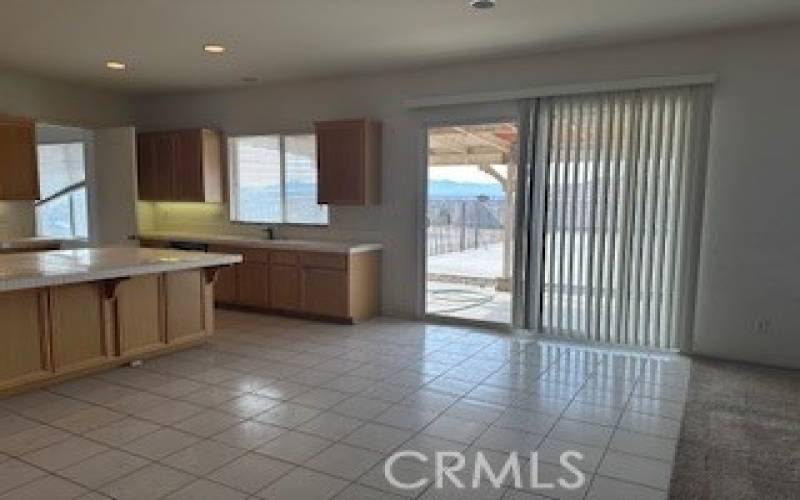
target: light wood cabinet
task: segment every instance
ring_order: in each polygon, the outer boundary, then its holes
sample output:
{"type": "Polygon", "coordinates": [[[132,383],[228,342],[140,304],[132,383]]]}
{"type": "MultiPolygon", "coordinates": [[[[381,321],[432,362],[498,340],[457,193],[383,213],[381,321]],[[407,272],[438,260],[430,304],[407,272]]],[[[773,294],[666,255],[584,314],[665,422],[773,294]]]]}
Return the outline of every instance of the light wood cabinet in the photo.
{"type": "MultiPolygon", "coordinates": [[[[283,250],[214,244],[209,246],[209,252],[242,255],[244,261],[238,265],[222,268],[217,271],[213,300],[220,305],[235,306],[353,322],[359,322],[376,316],[380,313],[381,263],[381,250],[350,253],[283,250]]],[[[141,240],[144,246],[150,240],[141,240]]]]}
{"type": "Polygon", "coordinates": [[[268,268],[266,264],[255,262],[244,262],[237,266],[237,278],[238,290],[237,301],[239,304],[252,307],[265,308],[269,306],[268,297],[269,284],[268,275],[268,268]]]}
{"type": "MultiPolygon", "coordinates": [[[[270,304],[271,308],[278,310],[293,312],[301,310],[301,294],[300,269],[297,265],[277,263],[271,263],[269,269],[271,278],[270,285],[270,304]]],[[[278,252],[279,255],[284,252],[278,252]]]]}
{"type": "Polygon", "coordinates": [[[191,270],[180,272],[174,272],[164,275],[164,289],[166,309],[166,338],[168,344],[182,343],[204,337],[207,333],[205,321],[205,275],[203,271],[191,270]]]}
{"type": "Polygon", "coordinates": [[[50,292],[50,310],[52,325],[52,352],[54,369],[56,373],[81,369],[104,363],[113,354],[112,333],[105,319],[103,287],[99,283],[91,282],[57,287],[53,287],[50,292]]]}
{"type": "Polygon", "coordinates": [[[318,202],[322,204],[343,205],[371,205],[380,203],[380,168],[381,146],[381,124],[363,119],[315,122],[317,146],[318,188],[318,202]]]}
{"type": "Polygon", "coordinates": [[[199,129],[162,132],[149,132],[137,134],[137,154],[139,199],[149,201],[169,201],[218,203],[222,201],[222,177],[221,140],[219,134],[210,130],[199,129]]]}
{"type": "Polygon", "coordinates": [[[229,267],[221,268],[218,272],[215,287],[215,301],[220,303],[229,304],[235,304],[238,299],[238,271],[236,267],[231,266],[229,267]]]}
{"type": "Polygon", "coordinates": [[[113,279],[27,290],[0,292],[0,318],[4,319],[0,333],[0,397],[20,390],[58,381],[161,353],[184,348],[204,341],[213,331],[213,283],[214,269],[196,269],[191,270],[113,279]]]}
{"type": "Polygon", "coordinates": [[[50,347],[50,333],[47,320],[43,313],[48,307],[48,296],[46,290],[24,290],[11,292],[0,293],[0,316],[3,320],[2,334],[0,336],[0,390],[45,378],[51,375],[50,347]]]}
{"type": "Polygon", "coordinates": [[[303,310],[311,314],[344,318],[348,317],[348,296],[346,292],[348,288],[348,273],[343,270],[314,268],[302,268],[303,310]]]}
{"type": "Polygon", "coordinates": [[[35,200],[40,197],[36,148],[36,140],[35,123],[30,120],[0,117],[0,200],[35,200]]]}
{"type": "Polygon", "coordinates": [[[116,305],[117,343],[117,356],[127,356],[162,348],[166,343],[164,328],[164,315],[165,311],[161,299],[162,278],[158,275],[148,275],[128,279],[120,282],[117,286],[115,295],[116,305]]]}

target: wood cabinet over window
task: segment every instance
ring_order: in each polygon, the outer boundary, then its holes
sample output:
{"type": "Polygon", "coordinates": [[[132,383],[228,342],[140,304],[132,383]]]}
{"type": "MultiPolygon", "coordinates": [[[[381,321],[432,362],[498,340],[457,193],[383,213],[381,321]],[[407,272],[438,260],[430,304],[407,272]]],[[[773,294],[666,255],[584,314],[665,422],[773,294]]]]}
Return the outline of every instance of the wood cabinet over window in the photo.
{"type": "Polygon", "coordinates": [[[364,119],[350,120],[315,122],[317,144],[318,186],[318,200],[319,204],[344,205],[374,205],[380,202],[381,123],[364,119]]]}
{"type": "Polygon", "coordinates": [[[0,200],[35,200],[40,198],[37,163],[35,123],[31,120],[4,117],[0,116],[0,200]]]}
{"type": "Polygon", "coordinates": [[[137,151],[139,199],[147,201],[200,202],[218,203],[223,201],[221,146],[221,140],[218,133],[205,129],[159,132],[137,133],[137,151]]]}

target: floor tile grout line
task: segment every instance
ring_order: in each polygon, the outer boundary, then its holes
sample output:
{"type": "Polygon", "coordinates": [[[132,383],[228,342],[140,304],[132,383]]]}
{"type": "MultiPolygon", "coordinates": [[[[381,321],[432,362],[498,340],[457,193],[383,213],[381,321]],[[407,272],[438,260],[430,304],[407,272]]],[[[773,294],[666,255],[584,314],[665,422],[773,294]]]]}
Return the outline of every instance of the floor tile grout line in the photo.
{"type": "MultiPolygon", "coordinates": [[[[470,359],[478,355],[489,346],[490,346],[497,342],[493,342],[485,345],[470,355],[465,357],[461,357],[459,362],[454,363],[450,363],[445,371],[439,371],[437,375],[433,377],[430,381],[423,385],[414,387],[412,394],[424,389],[439,392],[437,388],[432,388],[426,387],[433,381],[445,377],[452,377],[453,375],[448,373],[458,366],[466,362],[470,359]]],[[[437,412],[437,419],[445,414],[452,406],[469,399],[470,391],[484,382],[493,374],[499,371],[508,365],[506,357],[498,359],[499,365],[493,372],[485,376],[480,381],[470,380],[466,380],[472,385],[472,389],[467,392],[462,392],[455,396],[456,398],[449,406],[437,412]]],[[[186,395],[172,396],[168,396],[162,393],[158,393],[157,391],[148,391],[139,387],[131,386],[136,390],[144,392],[150,392],[173,401],[180,401],[180,397],[186,395]]],[[[340,377],[345,376],[349,373],[369,365],[371,364],[362,362],[358,368],[352,368],[345,372],[335,373],[331,372],[334,376],[333,380],[340,377]]],[[[160,423],[156,423],[161,427],[169,428],[180,422],[193,418],[193,415],[167,425],[160,423]]],[[[564,418],[564,412],[574,400],[577,394],[575,393],[569,403],[565,406],[560,415],[556,420],[556,422],[562,418],[564,418]]],[[[200,407],[200,412],[206,410],[213,409],[217,411],[222,411],[217,407],[210,407],[203,405],[196,405],[200,407]]],[[[413,439],[417,435],[423,433],[424,430],[434,422],[432,421],[415,434],[409,439],[413,439]]],[[[255,390],[250,390],[248,391],[240,392],[237,398],[248,394],[253,394],[255,390]]],[[[349,393],[346,399],[350,399],[359,395],[364,391],[361,392],[349,393]]],[[[400,405],[408,398],[406,397],[399,401],[389,403],[393,406],[400,405]]],[[[209,440],[216,434],[209,436],[199,436],[199,442],[205,440],[209,440]]],[[[259,414],[255,414],[243,419],[242,422],[251,420],[259,414]]],[[[513,408],[513,406],[507,404],[501,405],[493,404],[497,406],[501,406],[506,409],[513,408]]],[[[214,384],[206,382],[201,382],[212,387],[220,387],[220,384],[214,384]]],[[[341,442],[344,439],[351,434],[357,432],[357,429],[346,436],[333,443],[341,442]]],[[[289,375],[277,380],[290,380],[293,375],[289,375]]],[[[330,408],[328,408],[321,410],[336,414],[336,412],[330,408]]],[[[408,370],[408,367],[412,364],[407,364],[405,368],[398,369],[398,372],[408,370]]],[[[111,382],[103,380],[102,382],[110,384],[123,385],[117,382],[111,382]]],[[[170,374],[168,375],[174,378],[184,378],[179,375],[170,374]]],[[[480,437],[476,437],[468,446],[473,446],[475,442],[480,437]]],[[[324,388],[325,381],[324,383],[314,386],[318,388],[324,388]]],[[[548,368],[546,368],[538,373],[540,376],[548,370],[548,368]]],[[[90,403],[91,405],[104,407],[101,404],[95,403],[90,403]]],[[[131,416],[135,418],[142,418],[131,414],[122,414],[124,415],[131,416]]],[[[434,352],[447,351],[443,348],[435,350],[434,352]]],[[[86,438],[83,435],[70,432],[71,434],[86,438]]],[[[497,420],[497,416],[493,421],[486,425],[487,427],[497,420]]],[[[426,356],[416,358],[419,360],[424,360],[426,356]]],[[[556,363],[557,359],[551,362],[550,366],[556,363]]],[[[60,396],[67,397],[67,395],[56,393],[60,396]]],[[[553,428],[552,425],[547,435],[549,435],[553,428]]],[[[424,376],[425,372],[421,370],[420,374],[424,376]]],[[[340,358],[346,358],[346,355],[341,355],[340,358]]],[[[248,376],[248,372],[244,372],[244,376],[248,376]]],[[[49,425],[49,422],[45,422],[44,425],[49,425]]],[[[105,446],[109,446],[105,443],[100,443],[105,446]]],[[[252,450],[249,450],[244,453],[252,452],[252,450]]],[[[381,382],[387,378],[382,379],[378,381],[381,382]]],[[[376,382],[372,379],[367,379],[373,382],[376,382]]],[[[352,415],[345,415],[351,418],[352,418],[352,415]]],[[[84,399],[79,401],[85,403],[84,399]]],[[[281,400],[278,404],[285,402],[281,400]]],[[[30,418],[24,415],[23,418],[30,418]]],[[[520,391],[529,393],[531,392],[524,391],[520,391]]],[[[219,433],[224,432],[222,429],[219,433]]],[[[209,365],[213,367],[217,365],[209,365]]],[[[359,428],[363,427],[363,423],[359,428]]],[[[584,386],[586,382],[584,379],[584,386]]],[[[242,417],[240,414],[238,417],[242,417]]],[[[153,460],[146,457],[149,460],[153,460]]],[[[234,426],[238,424],[233,424],[234,426]]]]}

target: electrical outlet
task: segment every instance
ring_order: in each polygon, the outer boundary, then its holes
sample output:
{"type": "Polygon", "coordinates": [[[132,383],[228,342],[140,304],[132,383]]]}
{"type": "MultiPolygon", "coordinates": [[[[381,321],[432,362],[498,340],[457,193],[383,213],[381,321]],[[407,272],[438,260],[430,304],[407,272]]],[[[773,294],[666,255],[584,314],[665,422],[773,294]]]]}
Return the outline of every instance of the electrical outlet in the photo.
{"type": "Polygon", "coordinates": [[[761,317],[756,320],[755,325],[755,333],[760,334],[768,334],[770,329],[771,323],[770,319],[766,317],[761,317]]]}

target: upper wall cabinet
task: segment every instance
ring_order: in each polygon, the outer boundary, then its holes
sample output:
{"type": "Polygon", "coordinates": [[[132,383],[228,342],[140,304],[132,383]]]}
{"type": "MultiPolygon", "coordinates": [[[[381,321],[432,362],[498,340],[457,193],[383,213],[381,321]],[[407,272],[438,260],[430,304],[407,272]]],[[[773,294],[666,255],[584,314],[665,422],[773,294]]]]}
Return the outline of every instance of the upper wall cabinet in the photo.
{"type": "Polygon", "coordinates": [[[149,201],[170,201],[219,203],[223,201],[221,147],[221,140],[219,134],[211,130],[199,129],[164,132],[150,132],[137,134],[137,151],[139,199],[149,201]]]}
{"type": "Polygon", "coordinates": [[[0,117],[0,200],[36,200],[40,197],[39,188],[36,150],[35,127],[34,122],[29,120],[0,117]]]}
{"type": "Polygon", "coordinates": [[[315,122],[317,142],[318,182],[318,200],[319,204],[344,205],[371,205],[380,203],[381,124],[363,119],[351,120],[315,122]]]}

